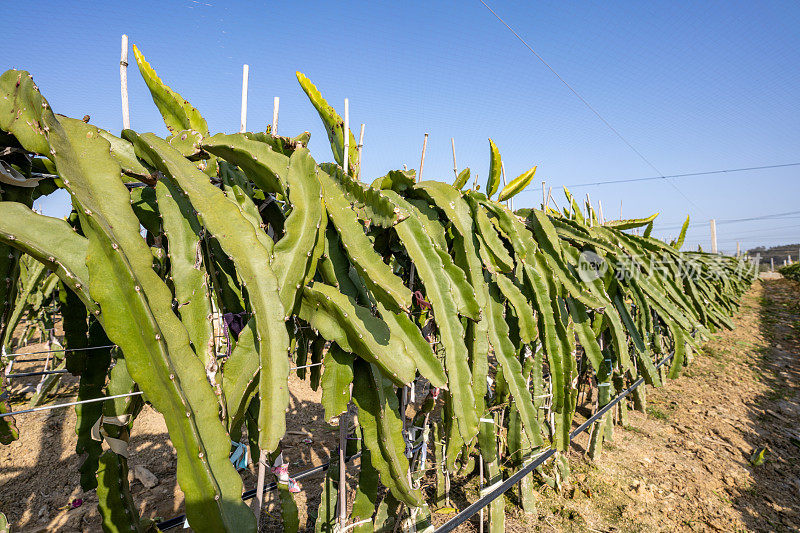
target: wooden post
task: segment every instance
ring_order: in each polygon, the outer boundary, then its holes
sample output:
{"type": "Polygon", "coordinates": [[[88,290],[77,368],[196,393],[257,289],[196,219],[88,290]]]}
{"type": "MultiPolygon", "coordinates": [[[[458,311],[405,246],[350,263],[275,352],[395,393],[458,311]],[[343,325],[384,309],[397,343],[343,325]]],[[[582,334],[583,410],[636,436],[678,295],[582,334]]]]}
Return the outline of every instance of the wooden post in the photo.
{"type": "Polygon", "coordinates": [[[620,200],[620,220],[624,219],[622,217],[622,200],[620,200]]]}
{"type": "Polygon", "coordinates": [[[455,149],[454,138],[451,137],[452,154],[453,158],[453,164],[454,178],[458,178],[458,170],[456,160],[456,154],[455,149]]]}
{"type": "Polygon", "coordinates": [[[363,142],[364,136],[365,124],[362,123],[360,127],[359,142],[358,140],[357,150],[359,161],[358,161],[360,169],[362,166],[362,160],[363,142]]]}
{"type": "Polygon", "coordinates": [[[604,218],[601,200],[598,200],[598,210],[599,222],[600,224],[604,224],[604,218]]]}
{"type": "Polygon", "coordinates": [[[737,242],[736,247],[736,257],[738,258],[740,255],[740,242],[737,242]]]}
{"type": "Polygon", "coordinates": [[[770,260],[770,266],[771,264],[770,271],[773,272],[774,272],[774,257],[771,257],[770,260]]]}
{"type": "Polygon", "coordinates": [[[121,85],[122,114],[123,120],[123,129],[130,129],[129,106],[127,82],[128,36],[123,33],[121,43],[120,75],[121,85]]]}
{"type": "Polygon", "coordinates": [[[273,115],[271,129],[271,133],[274,137],[278,135],[278,129],[279,107],[279,97],[275,96],[273,100],[273,115]]]}
{"type": "Polygon", "coordinates": [[[249,64],[244,64],[243,67],[242,90],[241,105],[241,119],[240,132],[242,133],[246,131],[247,115],[247,98],[248,88],[249,68],[249,64]]]}
{"type": "Polygon", "coordinates": [[[349,99],[345,98],[344,103],[344,144],[343,165],[343,169],[345,174],[349,174],[349,99]]]}
{"type": "Polygon", "coordinates": [[[713,254],[718,252],[717,242],[717,238],[716,225],[715,218],[710,220],[711,244],[711,250],[713,254]]]}
{"type": "Polygon", "coordinates": [[[429,133],[425,133],[424,136],[423,146],[421,155],[421,159],[420,163],[419,172],[417,176],[417,181],[421,181],[424,165],[425,156],[426,150],[428,137],[429,133]]]}

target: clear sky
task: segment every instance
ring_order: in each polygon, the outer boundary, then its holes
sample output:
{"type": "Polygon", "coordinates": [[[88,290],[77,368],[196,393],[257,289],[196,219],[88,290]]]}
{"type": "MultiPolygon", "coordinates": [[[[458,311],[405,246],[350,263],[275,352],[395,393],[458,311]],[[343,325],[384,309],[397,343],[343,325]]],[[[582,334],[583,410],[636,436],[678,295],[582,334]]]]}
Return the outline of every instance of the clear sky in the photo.
{"type": "MultiPolygon", "coordinates": [[[[363,177],[370,180],[404,164],[417,168],[424,133],[430,133],[423,179],[453,180],[450,138],[455,138],[459,169],[469,165],[484,183],[488,167],[488,137],[497,143],[510,178],[537,164],[537,180],[515,200],[516,208],[541,204],[541,179],[553,187],[556,200],[563,205],[562,185],[800,162],[800,2],[534,2],[486,0],[647,162],[628,146],[477,0],[454,2],[222,2],[215,0],[179,0],[156,2],[18,2],[0,40],[0,68],[28,69],[56,112],[76,117],[90,114],[93,123],[117,134],[121,129],[119,74],[120,35],[127,32],[164,80],[200,110],[214,133],[238,131],[242,64],[250,64],[248,129],[263,130],[271,120],[273,96],[281,97],[279,132],[290,136],[309,129],[312,153],[319,162],[332,159],[320,120],[296,82],[295,70],[304,71],[341,113],[345,96],[350,99],[351,125],[366,124],[363,177]]],[[[670,179],[574,188],[573,193],[602,201],[606,218],[630,217],[661,213],[654,235],[672,237],[688,212],[694,221],[686,245],[709,247],[708,218],[717,218],[720,249],[731,252],[740,240],[743,247],[800,242],[800,165],[781,168],[670,179]],[[765,220],[729,221],[785,213],[765,220]]],[[[129,84],[132,128],[141,131],[167,132],[130,55],[129,84]]],[[[62,215],[67,205],[62,195],[39,203],[47,214],[62,215]]]]}

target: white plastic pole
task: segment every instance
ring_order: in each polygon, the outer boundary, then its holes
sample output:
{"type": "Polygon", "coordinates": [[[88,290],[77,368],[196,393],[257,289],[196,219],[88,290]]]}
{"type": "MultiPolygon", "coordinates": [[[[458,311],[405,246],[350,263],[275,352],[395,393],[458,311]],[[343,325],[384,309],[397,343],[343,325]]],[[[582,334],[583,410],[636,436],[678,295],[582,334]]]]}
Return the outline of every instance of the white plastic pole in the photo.
{"type": "Polygon", "coordinates": [[[365,124],[362,123],[360,127],[359,142],[358,140],[357,151],[359,159],[358,163],[360,168],[362,168],[362,160],[363,144],[364,136],[365,124]]]}
{"type": "Polygon", "coordinates": [[[344,143],[343,166],[344,171],[347,175],[349,172],[349,104],[349,99],[345,98],[344,103],[344,143]]]}
{"type": "Polygon", "coordinates": [[[247,123],[247,98],[248,88],[249,68],[249,64],[244,64],[243,67],[242,88],[241,107],[241,119],[240,132],[245,132],[247,123]]]}
{"type": "Polygon", "coordinates": [[[546,209],[547,200],[546,187],[546,183],[543,179],[542,184],[542,210],[546,209]]]}
{"type": "Polygon", "coordinates": [[[458,178],[458,171],[456,159],[456,154],[455,149],[454,138],[451,137],[452,154],[453,158],[453,164],[454,178],[458,178]]]}
{"type": "Polygon", "coordinates": [[[121,44],[120,74],[121,86],[122,115],[123,119],[123,129],[130,129],[129,104],[127,82],[128,36],[123,33],[121,44]]]}
{"type": "Polygon", "coordinates": [[[271,129],[271,134],[276,137],[278,133],[278,127],[279,105],[279,97],[275,96],[273,100],[273,115],[271,129]]]}
{"type": "Polygon", "coordinates": [[[716,226],[715,219],[711,219],[710,222],[711,244],[711,253],[717,253],[717,241],[716,226]]]}

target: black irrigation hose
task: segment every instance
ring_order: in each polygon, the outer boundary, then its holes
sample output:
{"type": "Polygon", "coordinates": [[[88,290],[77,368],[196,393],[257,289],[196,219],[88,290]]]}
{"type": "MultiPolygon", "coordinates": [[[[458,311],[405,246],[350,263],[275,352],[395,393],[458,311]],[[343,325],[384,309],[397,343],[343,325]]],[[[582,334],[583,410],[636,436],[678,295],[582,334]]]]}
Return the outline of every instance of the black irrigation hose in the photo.
{"type": "MultiPolygon", "coordinates": [[[[514,474],[496,488],[466,508],[453,518],[434,531],[434,533],[448,533],[468,520],[482,509],[522,480],[526,476],[556,453],[556,449],[550,449],[540,455],[537,459],[514,474]]],[[[644,383],[644,378],[639,378],[632,386],[620,394],[577,428],[570,435],[571,440],[585,431],[596,421],[639,386],[644,383]]],[[[670,354],[656,365],[656,370],[672,358],[674,354],[670,354]]]]}
{"type": "MultiPolygon", "coordinates": [[[[180,526],[185,522],[186,516],[183,514],[158,523],[156,526],[160,531],[166,531],[180,526]]],[[[318,473],[326,471],[330,465],[330,461],[323,464],[301,472],[294,476],[293,479],[300,480],[311,476],[318,473]]],[[[252,489],[243,493],[242,500],[246,501],[256,496],[257,489],[252,489]]],[[[277,482],[272,482],[264,487],[264,493],[277,490],[277,482]]],[[[355,454],[345,458],[345,463],[361,456],[361,451],[355,454]]]]}

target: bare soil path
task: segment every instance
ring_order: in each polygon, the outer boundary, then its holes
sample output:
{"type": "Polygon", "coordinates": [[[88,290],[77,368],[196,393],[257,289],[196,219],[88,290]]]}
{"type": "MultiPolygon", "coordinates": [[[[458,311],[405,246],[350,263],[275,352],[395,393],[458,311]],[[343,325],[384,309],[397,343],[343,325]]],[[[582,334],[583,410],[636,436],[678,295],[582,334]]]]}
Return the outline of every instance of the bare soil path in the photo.
{"type": "Polygon", "coordinates": [[[583,454],[586,436],[576,442],[570,455],[574,475],[560,495],[548,489],[542,491],[538,516],[525,518],[516,510],[514,519],[507,520],[508,531],[800,531],[800,284],[782,278],[758,281],[744,298],[734,330],[721,332],[708,342],[682,376],[659,389],[648,388],[648,415],[631,411],[627,428],[615,427],[615,439],[596,462],[589,461],[583,454]],[[757,467],[750,462],[754,451],[766,447],[765,462],[757,467]]]}

